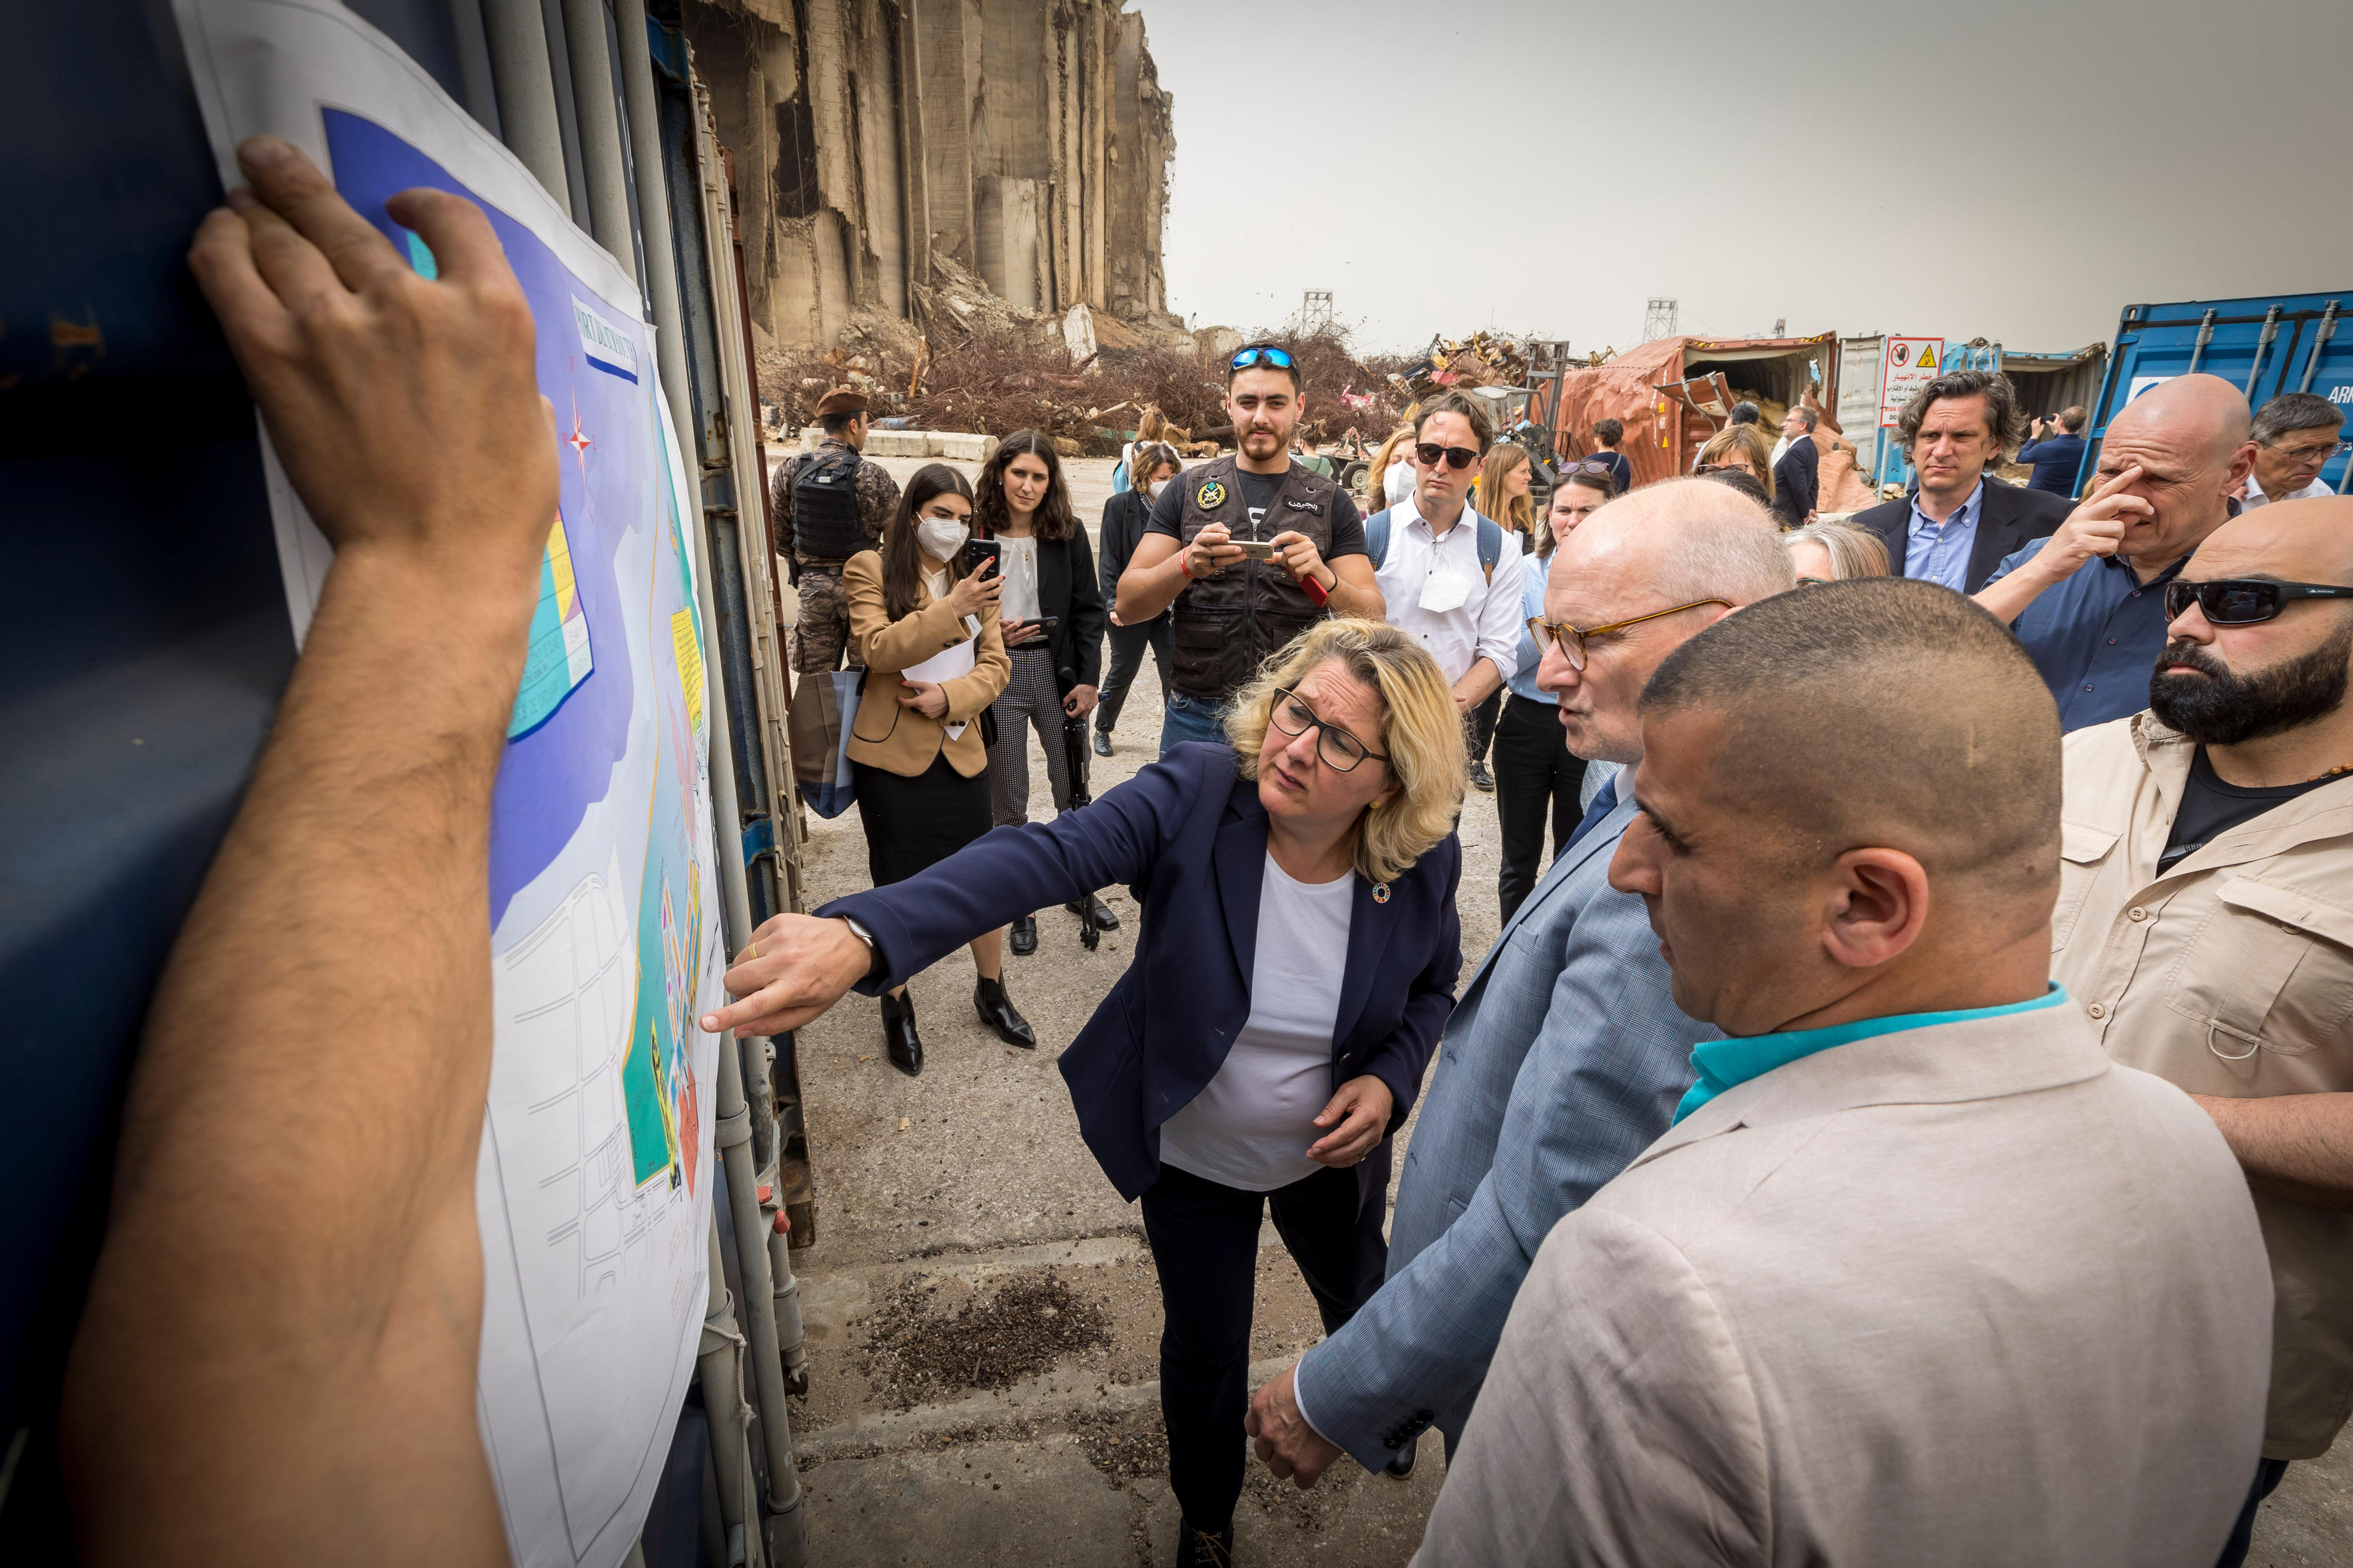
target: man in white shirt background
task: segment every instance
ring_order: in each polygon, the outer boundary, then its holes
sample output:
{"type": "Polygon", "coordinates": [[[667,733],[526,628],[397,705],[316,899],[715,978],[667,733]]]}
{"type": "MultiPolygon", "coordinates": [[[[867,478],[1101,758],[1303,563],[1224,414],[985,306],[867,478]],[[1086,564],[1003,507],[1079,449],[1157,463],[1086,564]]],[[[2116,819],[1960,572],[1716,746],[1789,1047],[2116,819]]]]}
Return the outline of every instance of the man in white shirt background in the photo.
{"type": "Polygon", "coordinates": [[[2252,435],[2255,444],[2254,466],[2244,485],[2242,508],[2254,508],[2274,500],[2309,499],[2336,493],[2319,477],[2324,467],[2341,448],[2344,411],[2326,398],[2311,393],[2295,392],[2274,395],[2253,416],[2252,435]]]}
{"type": "Polygon", "coordinates": [[[1366,523],[1366,539],[1390,624],[1418,638],[1449,680],[1458,710],[1466,714],[1501,687],[1507,672],[1516,668],[1521,619],[1518,537],[1472,509],[1468,495],[1492,442],[1492,428],[1483,411],[1462,394],[1448,392],[1428,400],[1418,418],[1410,458],[1417,477],[1411,495],[1366,523]]]}

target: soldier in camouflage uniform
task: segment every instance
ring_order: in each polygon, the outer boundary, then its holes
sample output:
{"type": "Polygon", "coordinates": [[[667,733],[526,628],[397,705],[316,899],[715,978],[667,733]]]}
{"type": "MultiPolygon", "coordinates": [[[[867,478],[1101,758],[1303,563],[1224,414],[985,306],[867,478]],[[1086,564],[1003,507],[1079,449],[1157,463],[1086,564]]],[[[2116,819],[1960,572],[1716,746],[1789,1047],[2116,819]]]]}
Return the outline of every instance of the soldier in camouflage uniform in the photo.
{"type": "Polygon", "coordinates": [[[879,546],[886,524],[898,509],[900,490],[883,468],[859,456],[867,430],[867,395],[846,386],[828,391],[816,411],[825,437],[817,449],[777,468],[771,497],[776,553],[787,558],[801,600],[792,667],[799,673],[826,673],[860,662],[848,644],[848,616],[841,580],[841,566],[852,555],[879,546]]]}

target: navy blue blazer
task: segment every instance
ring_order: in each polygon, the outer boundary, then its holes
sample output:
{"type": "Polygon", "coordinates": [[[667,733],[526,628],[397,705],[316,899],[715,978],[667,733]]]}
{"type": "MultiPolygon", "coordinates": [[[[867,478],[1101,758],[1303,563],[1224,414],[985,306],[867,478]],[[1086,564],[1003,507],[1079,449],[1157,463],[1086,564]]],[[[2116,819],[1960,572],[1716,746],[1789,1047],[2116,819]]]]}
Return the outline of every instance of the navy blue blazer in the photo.
{"type": "MultiPolygon", "coordinates": [[[[854,916],[873,935],[882,974],[857,986],[868,995],[896,986],[981,933],[1032,910],[1071,901],[1090,889],[1129,884],[1143,911],[1131,964],[1060,1060],[1085,1141],[1124,1198],[1136,1199],[1159,1175],[1159,1128],[1214,1079],[1248,1016],[1267,841],[1267,816],[1254,782],[1240,779],[1229,747],[1190,742],[1086,806],[1043,824],[998,828],[913,879],[827,902],[818,916],[854,916]]],[[[1370,1072],[1388,1086],[1395,1104],[1385,1139],[1406,1119],[1451,1011],[1461,958],[1454,897],[1461,862],[1459,839],[1451,834],[1384,890],[1356,877],[1347,950],[1333,1042],[1332,1086],[1370,1072]]],[[[1370,1156],[1358,1167],[1361,1205],[1388,1160],[1370,1156]]]]}

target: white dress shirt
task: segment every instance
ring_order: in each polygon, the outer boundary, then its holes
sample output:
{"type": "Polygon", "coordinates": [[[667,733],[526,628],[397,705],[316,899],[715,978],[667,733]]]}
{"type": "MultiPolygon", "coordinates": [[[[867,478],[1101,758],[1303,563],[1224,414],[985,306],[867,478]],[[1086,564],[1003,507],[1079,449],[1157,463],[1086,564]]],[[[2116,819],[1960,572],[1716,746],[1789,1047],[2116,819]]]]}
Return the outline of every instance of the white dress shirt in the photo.
{"type": "Polygon", "coordinates": [[[2245,480],[2245,493],[2241,505],[2245,509],[2260,507],[2275,499],[2283,500],[2332,496],[2337,493],[2317,478],[2308,486],[2277,498],[2267,497],[2252,470],[2245,480]]]}
{"type": "Polygon", "coordinates": [[[1490,581],[1478,557],[1478,514],[1466,503],[1454,527],[1439,540],[1419,513],[1413,496],[1393,507],[1387,560],[1376,572],[1391,625],[1414,636],[1434,658],[1450,685],[1462,679],[1478,658],[1487,658],[1504,678],[1516,669],[1523,582],[1518,535],[1503,529],[1504,547],[1490,581]]]}

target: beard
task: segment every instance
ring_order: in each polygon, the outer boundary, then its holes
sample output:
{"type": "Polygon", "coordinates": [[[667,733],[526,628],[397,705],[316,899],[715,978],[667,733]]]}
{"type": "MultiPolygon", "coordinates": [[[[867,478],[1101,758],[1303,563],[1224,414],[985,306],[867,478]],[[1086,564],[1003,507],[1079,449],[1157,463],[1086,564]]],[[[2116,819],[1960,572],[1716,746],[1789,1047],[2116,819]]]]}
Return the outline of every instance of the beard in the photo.
{"type": "Polygon", "coordinates": [[[2353,620],[2347,621],[2323,645],[2271,667],[2240,674],[2197,644],[2168,643],[2150,680],[2150,707],[2160,721],[2203,746],[2233,746],[2301,728],[2337,710],[2348,691],[2348,652],[2353,652],[2353,620]],[[2164,670],[2174,664],[2200,672],[2195,675],[2170,675],[2164,670]]]}

